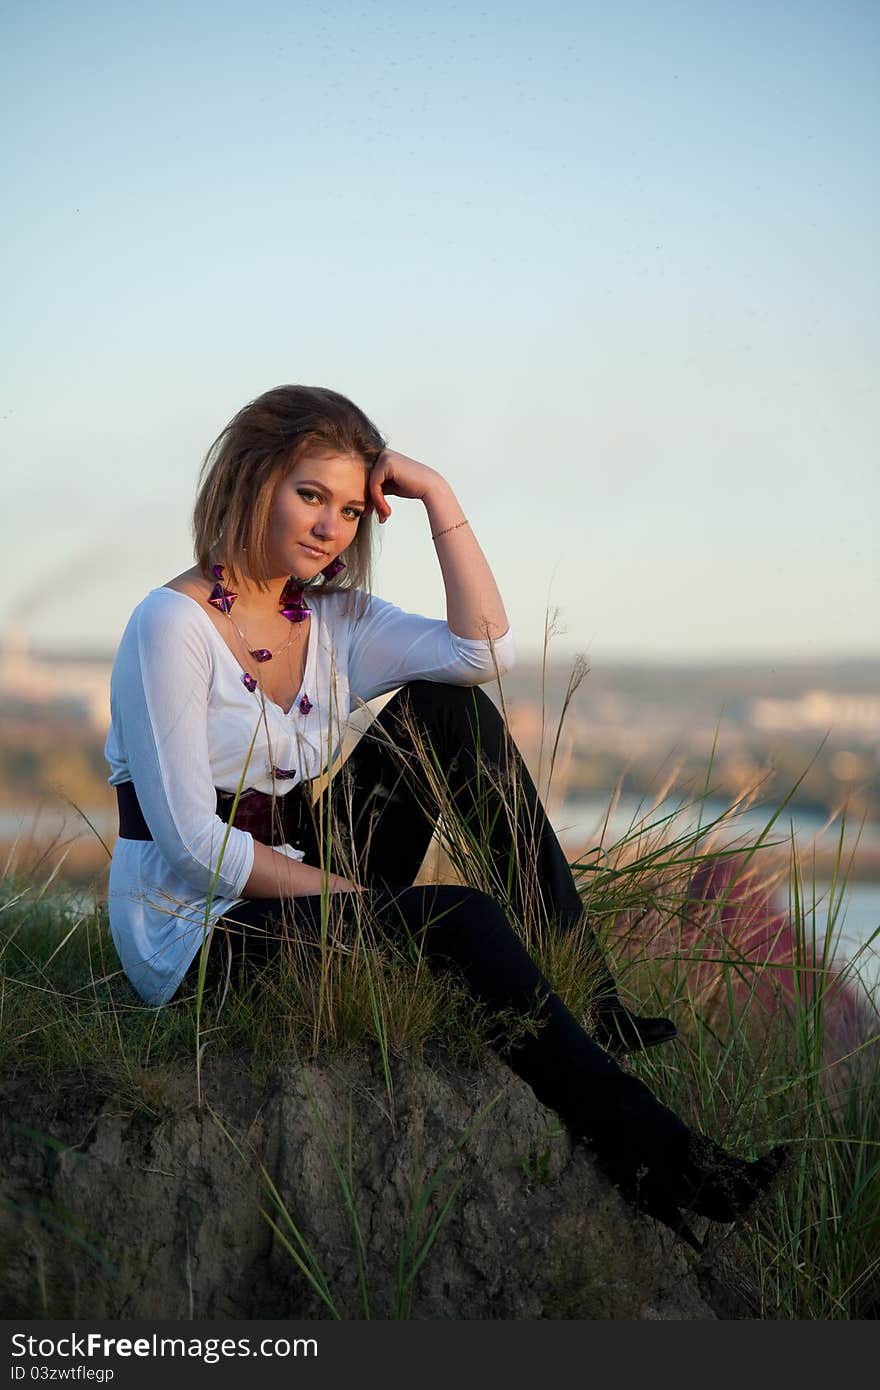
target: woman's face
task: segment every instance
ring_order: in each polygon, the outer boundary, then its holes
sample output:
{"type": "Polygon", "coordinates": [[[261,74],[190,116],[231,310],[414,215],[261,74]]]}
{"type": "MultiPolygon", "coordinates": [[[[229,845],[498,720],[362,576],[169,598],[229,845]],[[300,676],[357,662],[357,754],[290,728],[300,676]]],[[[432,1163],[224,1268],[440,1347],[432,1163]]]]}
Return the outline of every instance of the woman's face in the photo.
{"type": "Polygon", "coordinates": [[[366,506],[367,465],[359,457],[337,453],[329,449],[317,449],[301,457],[293,470],[277,482],[270,510],[267,550],[273,577],[293,575],[304,580],[312,579],[352,542],[366,506]]]}

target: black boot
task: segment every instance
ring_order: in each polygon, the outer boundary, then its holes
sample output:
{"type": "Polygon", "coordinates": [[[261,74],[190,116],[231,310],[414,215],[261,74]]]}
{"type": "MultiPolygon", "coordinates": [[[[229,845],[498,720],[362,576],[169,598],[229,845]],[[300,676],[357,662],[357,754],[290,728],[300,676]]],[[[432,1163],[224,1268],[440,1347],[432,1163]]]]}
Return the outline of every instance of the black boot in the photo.
{"type": "Polygon", "coordinates": [[[705,1135],[691,1132],[688,1138],[687,1153],[679,1175],[679,1196],[681,1205],[697,1214],[717,1222],[732,1222],[744,1216],[771,1187],[783,1170],[791,1154],[790,1145],[777,1145],[760,1158],[753,1160],[742,1160],[728,1153],[705,1135]]]}
{"type": "Polygon", "coordinates": [[[759,1159],[745,1160],[728,1153],[705,1136],[692,1131],[687,1136],[685,1153],[678,1164],[669,1158],[662,1164],[634,1169],[631,1163],[620,1164],[614,1160],[603,1166],[625,1197],[639,1210],[664,1224],[700,1254],[706,1248],[686,1223],[685,1210],[719,1223],[731,1223],[747,1215],[761,1197],[767,1194],[778,1179],[790,1156],[789,1145],[777,1145],[759,1159]]]}
{"type": "MultiPolygon", "coordinates": [[[[664,1224],[699,1253],[705,1248],[686,1224],[685,1210],[719,1223],[731,1223],[747,1215],[756,1202],[769,1191],[779,1177],[790,1155],[789,1145],[778,1145],[756,1160],[744,1160],[729,1153],[706,1136],[690,1129],[647,1090],[621,1084],[617,1089],[619,1103],[607,1103],[586,1123],[584,1137],[606,1175],[634,1207],[664,1224]]],[[[627,1075],[629,1084],[637,1080],[627,1075]]]]}
{"type": "Polygon", "coordinates": [[[696,1132],[659,1100],[641,1080],[625,1070],[580,1027],[558,997],[549,992],[538,1009],[538,1031],[501,1050],[507,1061],[531,1086],[540,1099],[558,1112],[576,1138],[585,1141],[610,1181],[639,1210],[668,1226],[674,1233],[700,1251],[703,1247],[686,1225],[685,1210],[718,1222],[731,1222],[743,1216],[777,1179],[789,1150],[781,1145],[755,1161],[742,1160],[696,1132]]]}
{"type": "Polygon", "coordinates": [[[645,1050],[673,1040],[677,1035],[677,1029],[672,1020],[664,1017],[646,1017],[630,1013],[616,996],[601,1001],[594,1011],[593,1038],[611,1055],[618,1056],[634,1051],[645,1050]]]}

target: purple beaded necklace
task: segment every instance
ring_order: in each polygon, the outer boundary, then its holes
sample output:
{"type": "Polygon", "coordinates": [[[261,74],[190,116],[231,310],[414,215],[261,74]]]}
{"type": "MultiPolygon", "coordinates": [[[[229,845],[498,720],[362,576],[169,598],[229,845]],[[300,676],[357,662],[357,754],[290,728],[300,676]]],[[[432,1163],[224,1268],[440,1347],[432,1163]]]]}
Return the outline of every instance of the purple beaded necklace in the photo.
{"type": "MultiPolygon", "coordinates": [[[[305,586],[303,582],[291,576],[287,580],[279,597],[279,608],[284,617],[292,623],[299,623],[309,618],[311,612],[303,597],[305,586]]],[[[207,601],[230,619],[231,624],[247,646],[247,640],[231,616],[231,609],[239,595],[224,586],[224,568],[222,564],[214,564],[211,568],[212,576],[216,582],[207,601]]],[[[273,651],[264,648],[248,649],[250,655],[259,663],[265,663],[290,645],[292,637],[273,651]]],[[[320,572],[328,582],[346,568],[345,562],[337,557],[320,572]]],[[[241,678],[243,684],[252,693],[258,689],[258,682],[249,671],[244,671],[241,678]]],[[[313,705],[305,691],[298,703],[299,712],[305,716],[311,713],[313,705]]],[[[274,768],[273,773],[280,778],[297,776],[296,771],[274,768]]]]}

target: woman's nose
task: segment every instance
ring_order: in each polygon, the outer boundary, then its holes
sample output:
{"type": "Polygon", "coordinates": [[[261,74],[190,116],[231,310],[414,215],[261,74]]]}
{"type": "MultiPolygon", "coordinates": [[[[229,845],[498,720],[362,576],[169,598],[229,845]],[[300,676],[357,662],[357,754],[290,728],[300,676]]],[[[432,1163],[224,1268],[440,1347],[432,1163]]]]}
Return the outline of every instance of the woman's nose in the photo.
{"type": "Polygon", "coordinates": [[[316,518],[312,528],[315,535],[324,539],[332,539],[336,531],[337,520],[331,508],[323,509],[320,515],[316,518]]]}

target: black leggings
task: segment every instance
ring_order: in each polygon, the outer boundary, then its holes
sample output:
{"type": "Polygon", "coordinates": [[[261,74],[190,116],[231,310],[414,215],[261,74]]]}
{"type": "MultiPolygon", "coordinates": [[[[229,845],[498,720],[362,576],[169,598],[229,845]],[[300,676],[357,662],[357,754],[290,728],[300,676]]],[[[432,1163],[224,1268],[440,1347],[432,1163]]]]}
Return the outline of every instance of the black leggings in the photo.
{"type": "MultiPolygon", "coordinates": [[[[584,910],[567,861],[499,712],[481,690],[414,681],[391,699],[335,776],[316,813],[303,797],[297,841],[309,863],[323,862],[364,886],[366,918],[397,944],[411,943],[432,969],[453,969],[463,978],[471,995],[493,1013],[508,1010],[536,1020],[538,1029],[495,1044],[512,1069],[528,1083],[542,1102],[557,1111],[577,1136],[599,1138],[624,1110],[643,1111],[656,1138],[681,1134],[682,1124],[598,1045],[563,1004],[525,949],[510,919],[570,930],[583,921],[584,910]],[[448,837],[466,849],[470,835],[484,848],[475,861],[483,886],[412,886],[440,816],[448,837]],[[334,837],[327,856],[321,848],[329,799],[334,837]]],[[[240,981],[271,964],[285,947],[285,934],[317,945],[321,938],[321,900],[310,896],[284,900],[251,899],[217,922],[209,946],[207,985],[219,989],[230,965],[240,981]]],[[[352,925],[360,909],[352,894],[331,896],[331,920],[352,925]]],[[[614,985],[595,942],[595,978],[602,994],[614,996],[614,985]]],[[[197,955],[180,989],[192,987],[200,965],[197,955]]]]}

